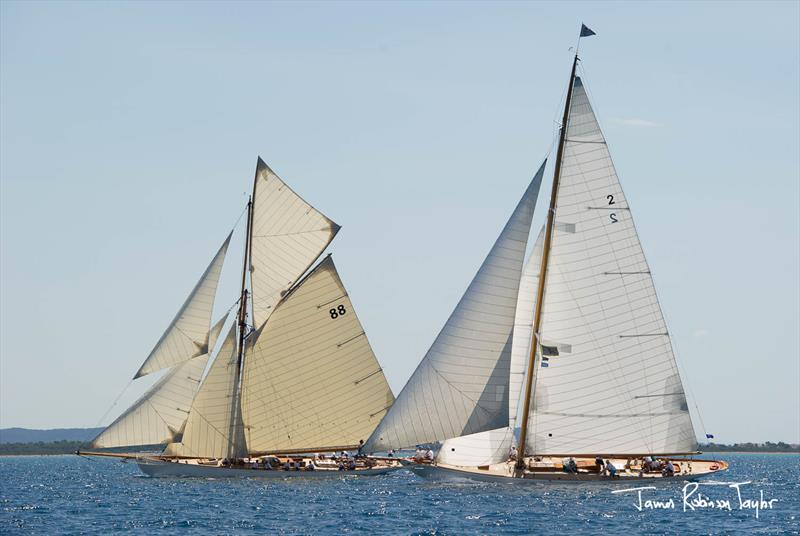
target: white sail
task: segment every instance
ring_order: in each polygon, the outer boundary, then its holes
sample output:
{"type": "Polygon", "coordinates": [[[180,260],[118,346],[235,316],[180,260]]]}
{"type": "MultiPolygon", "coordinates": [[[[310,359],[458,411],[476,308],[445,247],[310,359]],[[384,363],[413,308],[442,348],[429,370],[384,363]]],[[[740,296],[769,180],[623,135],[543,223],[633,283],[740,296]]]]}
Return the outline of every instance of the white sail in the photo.
{"type": "Polygon", "coordinates": [[[480,432],[508,425],[508,384],[512,334],[517,296],[532,216],[544,169],[545,163],[539,169],[476,275],[440,333],[387,414],[365,445],[366,452],[406,447],[480,432]]]}
{"type": "Polygon", "coordinates": [[[92,446],[98,448],[151,445],[167,443],[179,437],[208,360],[208,354],[190,359],[172,368],[135,403],[94,439],[92,446]]]}
{"type": "Polygon", "coordinates": [[[279,304],[262,329],[252,349],[247,351],[242,383],[242,405],[249,452],[277,452],[285,450],[352,446],[367,438],[394,400],[393,396],[330,256],[315,267],[279,304]]]}
{"type": "Polygon", "coordinates": [[[569,116],[555,219],[542,315],[540,365],[536,367],[531,430],[526,451],[537,454],[652,453],[674,453],[695,451],[696,441],[672,347],[650,273],[626,199],[621,188],[605,141],[580,79],[576,77],[569,116]]]}
{"type": "Polygon", "coordinates": [[[446,440],[442,445],[437,455],[437,462],[452,465],[470,467],[490,465],[508,460],[513,441],[513,433],[510,427],[496,429],[446,440]]]}
{"type": "Polygon", "coordinates": [[[225,255],[231,238],[230,233],[175,317],[134,377],[137,378],[201,355],[208,353],[208,338],[214,299],[225,255]]]}
{"type": "Polygon", "coordinates": [[[252,287],[252,302],[255,327],[260,328],[280,299],[314,262],[334,237],[340,227],[302,199],[289,187],[259,158],[257,165],[253,200],[251,277],[252,287]]]}
{"type": "Polygon", "coordinates": [[[180,442],[170,443],[165,450],[166,455],[188,456],[213,458],[240,457],[246,455],[246,444],[244,440],[240,411],[238,410],[236,392],[239,378],[237,362],[238,357],[236,340],[237,326],[233,323],[192,404],[180,442]]]}
{"type": "Polygon", "coordinates": [[[515,430],[517,418],[524,395],[524,382],[532,339],[534,315],[543,247],[544,227],[539,233],[531,254],[523,270],[519,288],[512,341],[509,380],[509,427],[515,430]]]}

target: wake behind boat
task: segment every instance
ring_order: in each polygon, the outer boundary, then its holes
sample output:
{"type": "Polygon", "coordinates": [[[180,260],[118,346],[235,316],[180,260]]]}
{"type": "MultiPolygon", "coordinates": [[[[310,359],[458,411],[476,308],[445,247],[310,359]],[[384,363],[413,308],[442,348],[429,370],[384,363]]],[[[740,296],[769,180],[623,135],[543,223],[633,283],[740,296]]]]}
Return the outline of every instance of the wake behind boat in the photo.
{"type": "MultiPolygon", "coordinates": [[[[698,454],[696,436],[668,330],[632,216],[630,205],[622,190],[605,140],[580,77],[576,74],[579,58],[574,55],[557,148],[547,220],[524,264],[532,218],[546,163],[542,164],[453,313],[389,411],[365,444],[367,453],[424,444],[441,444],[433,460],[408,461],[412,470],[424,475],[508,480],[575,481],[641,479],[650,481],[677,476],[693,479],[725,470],[728,463],[684,458],[698,454]]],[[[581,37],[595,34],[583,25],[581,37]]]]}
{"type": "Polygon", "coordinates": [[[134,458],[144,473],[155,476],[320,476],[345,473],[371,475],[400,467],[396,461],[342,455],[335,459],[317,453],[357,450],[395,400],[330,255],[309,270],[341,228],[297,195],[259,157],[252,195],[248,203],[240,298],[229,310],[236,310],[230,322],[226,313],[211,327],[216,290],[231,235],[224,242],[176,316],[133,379],[163,370],[161,378],[92,442],[99,449],[165,444],[162,455],[85,452],[79,454],[134,458]],[[217,351],[217,338],[226,333],[217,351]]]}

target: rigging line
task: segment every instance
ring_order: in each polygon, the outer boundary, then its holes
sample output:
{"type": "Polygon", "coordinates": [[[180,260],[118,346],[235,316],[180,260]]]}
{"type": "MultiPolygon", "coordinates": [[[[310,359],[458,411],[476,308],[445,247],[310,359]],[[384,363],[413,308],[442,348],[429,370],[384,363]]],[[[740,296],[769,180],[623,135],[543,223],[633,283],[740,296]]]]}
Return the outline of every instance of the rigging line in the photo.
{"type": "Polygon", "coordinates": [[[126,385],[116,398],[111,405],[98,421],[97,426],[99,427],[108,415],[114,408],[133,382],[132,378],[126,385]]]}

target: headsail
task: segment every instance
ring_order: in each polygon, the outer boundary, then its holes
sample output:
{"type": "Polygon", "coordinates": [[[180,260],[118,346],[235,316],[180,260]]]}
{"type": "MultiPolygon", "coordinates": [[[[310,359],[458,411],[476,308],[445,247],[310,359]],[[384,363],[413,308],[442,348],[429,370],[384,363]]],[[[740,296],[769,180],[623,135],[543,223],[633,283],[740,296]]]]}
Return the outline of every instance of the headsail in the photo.
{"type": "Polygon", "coordinates": [[[276,308],[259,335],[252,349],[248,349],[242,383],[242,408],[247,430],[247,444],[251,452],[274,452],[294,449],[351,446],[368,437],[394,400],[393,396],[330,255],[297,284],[276,308]]]}
{"type": "Polygon", "coordinates": [[[539,233],[531,254],[523,270],[520,283],[515,315],[511,354],[509,380],[509,427],[514,431],[519,410],[521,398],[524,396],[523,389],[524,376],[527,368],[532,338],[535,304],[543,246],[544,232],[544,226],[539,233]]]}
{"type": "Polygon", "coordinates": [[[233,323],[191,406],[181,441],[169,444],[165,450],[165,455],[193,456],[214,458],[239,457],[246,455],[246,448],[240,414],[236,407],[237,400],[236,392],[239,376],[238,372],[236,344],[237,326],[233,323]]]}
{"type": "Polygon", "coordinates": [[[208,355],[206,354],[180,363],[170,370],[135,403],[94,439],[92,446],[96,448],[107,448],[125,446],[137,446],[161,444],[176,440],[179,436],[208,361],[208,355]]]}
{"type": "Polygon", "coordinates": [[[539,169],[476,275],[440,333],[387,414],[364,446],[368,452],[405,447],[481,432],[505,426],[508,418],[508,382],[511,341],[517,295],[532,217],[545,165],[539,169]]]}
{"type": "Polygon", "coordinates": [[[208,337],[215,294],[225,256],[231,237],[230,233],[171,323],[134,377],[137,378],[207,353],[208,349],[208,337]]]}
{"type": "Polygon", "coordinates": [[[314,262],[334,237],[340,227],[301,198],[287,185],[259,157],[256,172],[253,200],[251,263],[252,301],[255,327],[260,328],[280,299],[314,262]]]}
{"type": "Polygon", "coordinates": [[[664,320],[647,263],[605,141],[580,80],[576,76],[568,121],[542,316],[540,359],[535,375],[531,419],[526,451],[532,454],[597,453],[673,453],[694,451],[696,443],[683,389],[664,320]]]}

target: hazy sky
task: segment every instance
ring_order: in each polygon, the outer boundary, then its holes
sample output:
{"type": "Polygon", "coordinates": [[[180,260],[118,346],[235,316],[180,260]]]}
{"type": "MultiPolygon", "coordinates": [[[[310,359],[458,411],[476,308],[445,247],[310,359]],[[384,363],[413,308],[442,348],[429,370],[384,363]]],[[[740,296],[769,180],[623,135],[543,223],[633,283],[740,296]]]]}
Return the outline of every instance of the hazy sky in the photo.
{"type": "MultiPolygon", "coordinates": [[[[259,154],[298,192],[343,227],[330,249],[394,392],[400,390],[452,310],[550,146],[570,65],[570,50],[582,19],[599,34],[582,43],[584,79],[605,132],[652,268],[682,368],[708,430],[721,442],[777,440],[800,442],[800,155],[798,2],[775,3],[267,3],[21,3],[1,2],[0,122],[1,239],[0,427],[94,426],[132,377],[241,213],[259,154]]],[[[220,312],[234,301],[241,243],[236,242],[222,277],[220,312]]],[[[109,418],[144,387],[134,384],[109,418]]]]}

